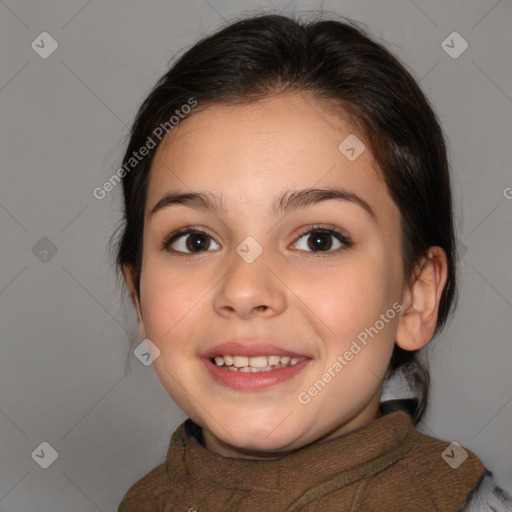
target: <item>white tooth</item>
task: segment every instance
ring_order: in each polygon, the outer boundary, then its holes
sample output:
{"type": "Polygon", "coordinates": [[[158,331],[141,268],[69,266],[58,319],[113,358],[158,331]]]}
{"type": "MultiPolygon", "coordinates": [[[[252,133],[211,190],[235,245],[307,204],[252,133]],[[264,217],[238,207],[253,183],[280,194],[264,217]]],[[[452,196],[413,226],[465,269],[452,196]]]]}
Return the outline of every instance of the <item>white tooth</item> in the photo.
{"type": "Polygon", "coordinates": [[[215,364],[218,366],[223,366],[224,364],[224,358],[221,356],[216,356],[215,359],[215,364]]]}
{"type": "Polygon", "coordinates": [[[234,366],[238,368],[246,366],[248,366],[249,362],[249,358],[244,356],[234,356],[233,358],[233,362],[234,366]]]}
{"type": "Polygon", "coordinates": [[[236,367],[232,366],[228,366],[227,369],[231,371],[238,371],[238,369],[236,367]]]}
{"type": "Polygon", "coordinates": [[[269,356],[267,357],[268,361],[268,365],[272,366],[276,366],[280,361],[280,356],[269,356]]]}
{"type": "Polygon", "coordinates": [[[239,368],[238,372],[251,372],[251,368],[247,366],[245,367],[239,368]]]}
{"type": "Polygon", "coordinates": [[[280,356],[280,362],[284,365],[288,365],[288,364],[290,361],[290,357],[286,356],[282,356],[281,358],[280,356]]]}
{"type": "Polygon", "coordinates": [[[233,360],[232,356],[228,355],[224,355],[223,357],[225,365],[231,365],[233,364],[233,360]]]}
{"type": "Polygon", "coordinates": [[[265,356],[257,356],[249,358],[249,365],[255,368],[263,368],[268,365],[267,364],[267,357],[265,356]]]}
{"type": "Polygon", "coordinates": [[[253,367],[249,369],[251,370],[249,371],[254,372],[259,372],[263,371],[259,368],[253,367]]]}
{"type": "Polygon", "coordinates": [[[292,366],[296,364],[300,361],[300,358],[292,358],[290,362],[290,366],[292,366]]]}

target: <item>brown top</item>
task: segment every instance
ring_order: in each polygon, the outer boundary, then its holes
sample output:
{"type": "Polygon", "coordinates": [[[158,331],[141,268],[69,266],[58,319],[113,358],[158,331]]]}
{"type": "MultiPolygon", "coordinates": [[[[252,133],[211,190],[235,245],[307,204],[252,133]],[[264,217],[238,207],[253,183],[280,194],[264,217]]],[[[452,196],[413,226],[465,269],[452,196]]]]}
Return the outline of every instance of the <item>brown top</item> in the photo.
{"type": "Polygon", "coordinates": [[[222,456],[206,449],[192,433],[194,428],[199,429],[190,419],[181,424],[172,436],[166,462],[158,466],[133,485],[122,500],[118,512],[161,512],[272,511],[394,511],[461,511],[465,506],[471,492],[485,475],[485,467],[473,453],[467,450],[468,457],[455,469],[442,458],[442,453],[451,444],[420,433],[415,429],[409,415],[403,411],[395,411],[375,419],[363,427],[330,440],[312,444],[275,460],[236,459],[222,456]]]}

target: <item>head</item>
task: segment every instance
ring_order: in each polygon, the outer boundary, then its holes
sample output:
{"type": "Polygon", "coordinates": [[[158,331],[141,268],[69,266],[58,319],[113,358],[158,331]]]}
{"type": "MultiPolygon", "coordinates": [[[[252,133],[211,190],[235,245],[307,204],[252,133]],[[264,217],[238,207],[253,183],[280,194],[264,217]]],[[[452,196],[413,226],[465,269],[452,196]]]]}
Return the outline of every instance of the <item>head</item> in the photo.
{"type": "Polygon", "coordinates": [[[208,448],[230,456],[262,457],[287,451],[358,428],[377,416],[383,380],[400,371],[409,377],[420,398],[414,420],[421,419],[428,397],[428,371],[417,356],[443,326],[453,306],[455,291],[455,250],[450,179],[443,133],[434,112],[416,82],[395,57],[351,22],[331,21],[302,22],[270,14],[239,21],[200,41],[184,54],[160,80],[138,111],[123,163],[132,161],[123,179],[125,217],[117,253],[117,263],[127,283],[135,307],[141,339],[149,339],[161,352],[152,365],[174,401],[202,428],[208,448]],[[260,373],[227,371],[229,356],[260,356],[284,356],[248,362],[280,367],[288,356],[299,360],[294,366],[260,373]]]}

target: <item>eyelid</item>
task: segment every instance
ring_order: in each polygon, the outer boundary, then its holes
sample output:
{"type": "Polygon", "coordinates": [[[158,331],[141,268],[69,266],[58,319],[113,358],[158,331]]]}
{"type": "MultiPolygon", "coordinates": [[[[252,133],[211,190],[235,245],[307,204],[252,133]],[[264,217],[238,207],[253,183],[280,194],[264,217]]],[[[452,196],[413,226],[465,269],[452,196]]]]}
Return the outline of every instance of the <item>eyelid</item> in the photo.
{"type": "MultiPolygon", "coordinates": [[[[191,232],[203,234],[208,236],[214,239],[213,235],[209,233],[206,229],[200,226],[196,225],[187,225],[173,231],[168,235],[164,238],[160,245],[163,250],[168,250],[169,246],[173,243],[183,235],[187,234],[191,234],[191,232]]],[[[181,254],[187,254],[186,252],[181,254]]]]}
{"type": "Polygon", "coordinates": [[[338,235],[342,238],[348,241],[350,240],[350,237],[341,230],[341,229],[331,225],[319,223],[308,226],[301,230],[299,232],[296,236],[299,238],[309,233],[319,231],[323,231],[327,233],[330,233],[334,235],[338,235]]]}
{"type": "Polygon", "coordinates": [[[299,240],[306,235],[317,232],[327,234],[338,240],[343,246],[335,250],[323,251],[306,251],[307,254],[314,255],[314,257],[328,257],[337,255],[341,252],[353,246],[353,243],[351,237],[338,228],[327,224],[315,224],[305,228],[299,232],[293,245],[296,245],[299,240]]]}

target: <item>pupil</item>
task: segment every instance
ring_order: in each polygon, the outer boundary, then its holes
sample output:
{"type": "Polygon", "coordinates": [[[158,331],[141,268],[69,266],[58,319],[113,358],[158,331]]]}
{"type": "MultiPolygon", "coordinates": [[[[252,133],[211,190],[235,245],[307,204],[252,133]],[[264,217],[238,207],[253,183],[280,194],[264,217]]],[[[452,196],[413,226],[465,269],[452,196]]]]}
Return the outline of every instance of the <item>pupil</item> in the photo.
{"type": "MultiPolygon", "coordinates": [[[[313,243],[309,246],[314,250],[325,248],[323,243],[321,243],[327,240],[330,242],[330,237],[326,234],[321,233],[317,233],[317,234],[311,236],[310,239],[313,243]]],[[[327,243],[327,245],[326,249],[330,249],[331,243],[327,243]]]]}
{"type": "Polygon", "coordinates": [[[199,234],[194,234],[196,235],[191,235],[188,237],[187,244],[187,248],[193,252],[195,250],[201,250],[207,245],[203,235],[199,234]]]}

